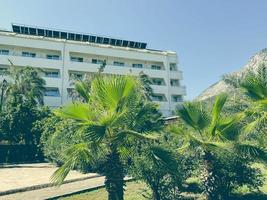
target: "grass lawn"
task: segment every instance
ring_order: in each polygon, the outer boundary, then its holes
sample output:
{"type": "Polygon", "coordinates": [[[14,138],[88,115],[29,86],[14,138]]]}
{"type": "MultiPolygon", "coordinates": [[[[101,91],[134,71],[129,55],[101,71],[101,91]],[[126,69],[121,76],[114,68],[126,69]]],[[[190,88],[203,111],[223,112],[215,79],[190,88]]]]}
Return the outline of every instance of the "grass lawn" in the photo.
{"type": "MultiPolygon", "coordinates": [[[[136,182],[128,182],[127,185],[125,192],[125,200],[145,200],[145,199],[142,195],[143,190],[147,188],[145,184],[144,183],[136,182]]],[[[107,200],[107,193],[105,190],[105,188],[100,188],[102,189],[94,190],[89,192],[71,196],[64,198],[60,198],[60,200],[107,200]]]]}
{"type": "MultiPolygon", "coordinates": [[[[136,182],[128,182],[127,185],[125,193],[125,200],[146,200],[142,195],[143,190],[148,188],[147,187],[144,183],[136,182]]],[[[88,192],[63,198],[60,198],[60,200],[106,200],[107,198],[107,193],[104,188],[100,188],[102,189],[95,190],[88,192]]],[[[266,195],[249,194],[247,194],[242,197],[241,196],[234,199],[235,200],[267,200],[267,168],[265,167],[261,164],[254,164],[254,167],[259,168],[262,170],[263,174],[266,178],[264,186],[259,189],[266,195]]],[[[248,192],[249,191],[244,190],[243,191],[239,191],[244,194],[248,192]]]]}

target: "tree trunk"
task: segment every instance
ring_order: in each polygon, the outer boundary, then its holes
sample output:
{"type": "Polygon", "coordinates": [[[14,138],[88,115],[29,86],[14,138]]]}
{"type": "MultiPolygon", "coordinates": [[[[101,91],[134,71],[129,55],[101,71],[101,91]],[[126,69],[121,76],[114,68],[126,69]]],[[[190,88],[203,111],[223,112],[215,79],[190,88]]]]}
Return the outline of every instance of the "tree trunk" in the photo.
{"type": "Polygon", "coordinates": [[[214,161],[215,161],[212,153],[208,151],[206,151],[204,156],[205,166],[204,172],[202,176],[204,184],[205,190],[207,197],[208,200],[219,200],[221,199],[221,195],[220,195],[218,182],[220,177],[217,177],[214,170],[214,161]]]}
{"type": "Polygon", "coordinates": [[[124,196],[124,173],[123,166],[120,160],[119,154],[115,151],[112,151],[108,156],[106,161],[103,167],[104,167],[105,183],[105,187],[108,193],[108,200],[122,200],[124,199],[123,194],[124,196]]]}
{"type": "Polygon", "coordinates": [[[158,188],[154,187],[156,188],[152,188],[152,200],[160,200],[160,194],[158,192],[158,188]]]}

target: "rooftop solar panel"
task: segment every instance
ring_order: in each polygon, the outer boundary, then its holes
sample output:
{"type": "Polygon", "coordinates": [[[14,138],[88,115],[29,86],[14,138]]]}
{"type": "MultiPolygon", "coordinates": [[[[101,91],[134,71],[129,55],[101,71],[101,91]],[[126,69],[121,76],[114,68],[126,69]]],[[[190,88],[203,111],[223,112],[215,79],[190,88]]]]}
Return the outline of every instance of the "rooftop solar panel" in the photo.
{"type": "Polygon", "coordinates": [[[63,31],[46,29],[37,27],[33,27],[24,25],[12,24],[13,33],[14,32],[20,34],[34,35],[47,37],[64,39],[71,40],[88,42],[102,44],[107,44],[115,46],[127,47],[141,49],[145,49],[147,45],[146,43],[137,42],[111,38],[107,37],[95,36],[96,35],[83,34],[67,32],[63,31]]]}

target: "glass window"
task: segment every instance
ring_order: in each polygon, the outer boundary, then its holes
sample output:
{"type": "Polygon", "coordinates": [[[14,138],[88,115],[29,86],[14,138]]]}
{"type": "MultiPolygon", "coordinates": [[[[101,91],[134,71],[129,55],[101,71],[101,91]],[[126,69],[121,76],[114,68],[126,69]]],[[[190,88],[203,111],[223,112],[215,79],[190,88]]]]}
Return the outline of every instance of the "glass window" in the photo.
{"type": "Polygon", "coordinates": [[[22,52],[22,56],[27,57],[34,57],[32,58],[36,57],[36,53],[26,52],[22,52]]]}
{"type": "Polygon", "coordinates": [[[161,66],[157,65],[151,65],[151,69],[157,70],[161,70],[163,68],[161,66]]]}
{"type": "Polygon", "coordinates": [[[74,80],[72,79],[77,80],[82,80],[83,78],[83,74],[79,73],[70,73],[69,76],[70,80],[74,80]]]}
{"type": "Polygon", "coordinates": [[[124,66],[125,64],[126,63],[114,61],[113,64],[115,66],[124,66]]]}
{"type": "Polygon", "coordinates": [[[170,82],[171,86],[179,86],[180,84],[179,80],[177,79],[171,79],[170,82]]]}
{"type": "Polygon", "coordinates": [[[83,62],[83,58],[79,57],[71,57],[71,59],[70,57],[71,61],[76,62],[83,62]]]}
{"type": "Polygon", "coordinates": [[[95,64],[102,64],[106,61],[104,60],[96,59],[92,59],[92,63],[95,64]]]}
{"type": "Polygon", "coordinates": [[[172,95],[172,101],[175,102],[181,102],[182,100],[182,96],[180,95],[172,95]]]}
{"type": "Polygon", "coordinates": [[[176,63],[170,63],[170,71],[177,71],[177,67],[176,63]]]}
{"type": "Polygon", "coordinates": [[[8,55],[9,54],[9,50],[4,49],[0,49],[0,54],[3,55],[8,55]]]}
{"type": "Polygon", "coordinates": [[[132,64],[132,67],[135,68],[143,68],[143,64],[132,64]]]}
{"type": "Polygon", "coordinates": [[[59,55],[49,55],[49,53],[46,57],[48,58],[46,59],[59,60],[59,55]]]}
{"type": "Polygon", "coordinates": [[[152,84],[155,85],[164,85],[164,80],[163,79],[153,78],[152,80],[152,84]]]}
{"type": "Polygon", "coordinates": [[[58,78],[59,76],[59,72],[57,71],[46,71],[45,73],[45,77],[47,77],[58,78]]]}
{"type": "Polygon", "coordinates": [[[60,96],[59,89],[57,88],[46,88],[45,91],[44,96],[59,97],[60,96]]]}
{"type": "Polygon", "coordinates": [[[153,94],[152,97],[152,101],[158,101],[162,102],[165,101],[165,97],[166,96],[162,95],[153,94]]]}
{"type": "Polygon", "coordinates": [[[7,68],[4,68],[0,67],[0,75],[5,75],[7,72],[7,68]]]}

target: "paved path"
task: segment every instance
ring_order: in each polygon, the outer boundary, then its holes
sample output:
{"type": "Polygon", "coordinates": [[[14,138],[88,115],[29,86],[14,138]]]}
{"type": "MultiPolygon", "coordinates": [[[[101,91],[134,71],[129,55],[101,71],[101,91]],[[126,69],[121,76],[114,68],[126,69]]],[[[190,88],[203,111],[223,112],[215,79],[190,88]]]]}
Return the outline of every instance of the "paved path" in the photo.
{"type": "Polygon", "coordinates": [[[66,179],[66,184],[63,184],[62,187],[51,187],[51,183],[50,178],[53,172],[58,168],[48,163],[39,163],[37,164],[30,164],[8,165],[0,166],[0,198],[1,200],[6,198],[11,199],[44,199],[50,197],[71,193],[90,188],[92,186],[99,186],[99,179],[101,182],[103,178],[99,178],[98,179],[99,175],[94,173],[84,174],[78,172],[73,170],[70,172],[66,179]],[[28,194],[30,198],[25,198],[28,194]],[[96,178],[97,179],[89,180],[92,178],[96,178]],[[45,195],[47,191],[47,196],[45,195]]]}
{"type": "Polygon", "coordinates": [[[43,200],[53,198],[60,196],[77,192],[90,189],[91,188],[100,187],[98,186],[103,186],[104,182],[104,177],[98,177],[96,178],[88,179],[81,181],[74,182],[61,185],[60,187],[50,187],[36,190],[18,193],[13,194],[9,195],[1,196],[0,197],[1,200],[43,200]]]}

